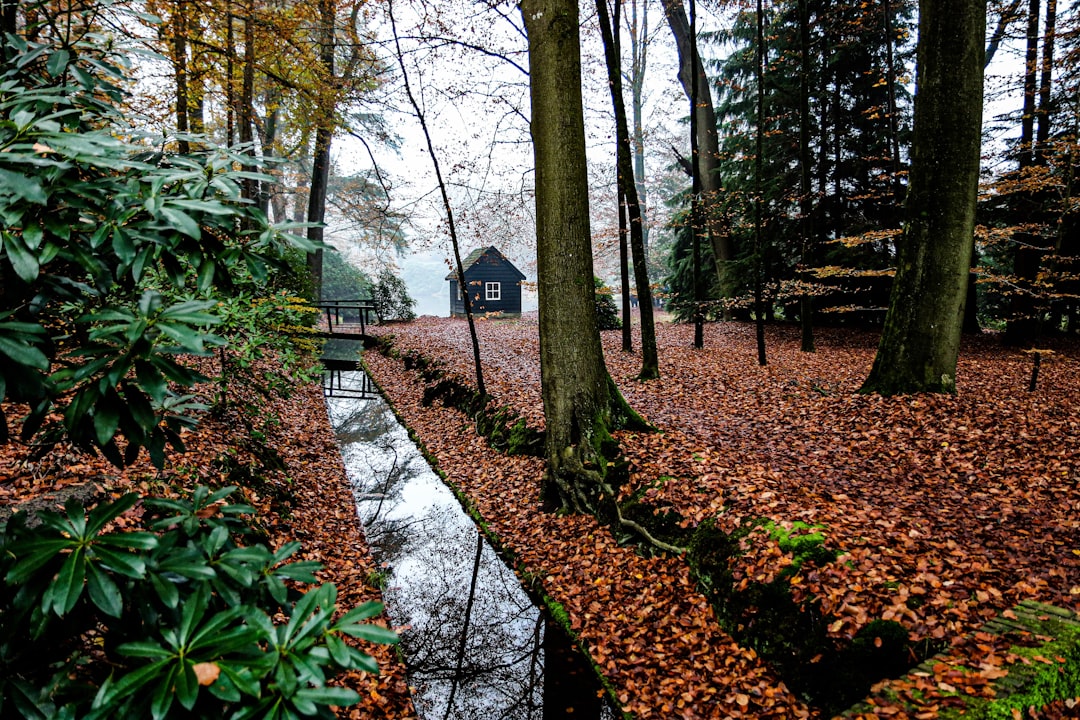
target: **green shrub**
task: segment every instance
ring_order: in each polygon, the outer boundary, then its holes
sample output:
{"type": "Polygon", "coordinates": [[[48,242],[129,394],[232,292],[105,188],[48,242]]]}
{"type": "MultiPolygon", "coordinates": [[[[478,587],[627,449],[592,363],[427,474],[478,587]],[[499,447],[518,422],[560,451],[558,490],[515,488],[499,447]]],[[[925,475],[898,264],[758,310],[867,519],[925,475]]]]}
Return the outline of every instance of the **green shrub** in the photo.
{"type": "Polygon", "coordinates": [[[387,269],[383,269],[378,275],[372,290],[372,301],[377,316],[380,323],[395,321],[412,321],[416,316],[414,309],[415,301],[409,294],[404,281],[387,269]]]}
{"type": "Polygon", "coordinates": [[[352,300],[369,298],[372,291],[372,283],[366,274],[344,258],[340,252],[334,248],[328,246],[324,251],[323,258],[321,291],[323,300],[352,300]]]}
{"type": "MultiPolygon", "coordinates": [[[[117,466],[132,462],[144,446],[159,467],[167,444],[182,448],[179,433],[195,408],[181,393],[201,378],[179,360],[182,354],[206,354],[226,341],[210,329],[221,322],[219,300],[256,287],[263,291],[287,272],[286,253],[315,250],[314,245],[272,226],[257,205],[243,201],[241,187],[253,174],[238,169],[256,162],[249,156],[200,140],[198,151],[184,156],[166,151],[166,138],[141,135],[121,110],[127,78],[125,49],[103,36],[58,33],[36,13],[28,11],[24,34],[0,36],[0,203],[0,398],[29,404],[20,433],[44,451],[64,438],[85,450],[99,450],[117,466]]],[[[0,443],[8,439],[7,419],[0,407],[0,443]]],[[[56,10],[79,15],[82,7],[56,10]]]]}
{"type": "Polygon", "coordinates": [[[365,622],[381,612],[381,604],[369,602],[338,618],[334,584],[313,585],[318,562],[288,562],[300,547],[294,541],[274,552],[255,539],[245,519],[252,508],[223,501],[237,489],[231,486],[214,492],[199,486],[190,500],[147,499],[143,530],[106,532],[106,528],[140,500],[134,493],[97,506],[87,514],[78,502],[68,501],[64,513],[42,512],[35,527],[25,513],[15,514],[0,531],[0,714],[4,718],[253,718],[333,717],[329,705],[348,705],[360,699],[353,690],[327,686],[327,680],[341,670],[379,671],[373,658],[344,642],[347,636],[384,644],[397,641],[394,632],[365,622]]]}
{"type": "Polygon", "coordinates": [[[619,310],[613,298],[613,290],[598,277],[594,277],[596,310],[598,327],[599,330],[613,330],[622,328],[619,310]]]}

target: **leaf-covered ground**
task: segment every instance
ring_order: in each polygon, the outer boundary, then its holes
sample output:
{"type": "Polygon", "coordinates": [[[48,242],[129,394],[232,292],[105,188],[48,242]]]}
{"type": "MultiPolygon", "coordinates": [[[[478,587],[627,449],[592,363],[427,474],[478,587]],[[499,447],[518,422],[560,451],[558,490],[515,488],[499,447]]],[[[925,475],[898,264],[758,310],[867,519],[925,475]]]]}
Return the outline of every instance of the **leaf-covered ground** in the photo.
{"type": "MultiPolygon", "coordinates": [[[[188,453],[171,455],[164,471],[156,471],[147,461],[121,472],[107,463],[61,446],[39,461],[28,460],[29,448],[16,442],[0,446],[0,514],[19,508],[58,508],[72,494],[88,502],[136,490],[150,494],[171,496],[190,490],[197,482],[213,486],[240,485],[247,502],[256,508],[258,523],[268,532],[274,548],[295,539],[303,543],[303,552],[295,559],[316,560],[326,565],[320,579],[337,583],[339,606],[348,609],[382,597],[379,590],[366,582],[376,568],[360,528],[351,491],[317,383],[296,384],[288,398],[259,396],[237,380],[229,385],[231,408],[220,414],[204,415],[197,429],[183,433],[188,453]],[[283,469],[276,466],[274,455],[283,462],[283,469]]],[[[359,692],[361,703],[338,711],[341,718],[415,718],[402,663],[392,647],[360,643],[363,650],[375,656],[383,673],[377,677],[358,672],[339,678],[338,682],[359,692]]],[[[18,419],[27,408],[4,404],[9,419],[18,419]]],[[[255,367],[256,380],[271,366],[255,367]]],[[[129,512],[141,513],[141,505],[129,512]]]]}
{"type": "MultiPolygon", "coordinates": [[[[726,532],[761,517],[788,528],[797,521],[822,526],[826,546],[841,553],[840,561],[802,568],[789,579],[796,602],[817,597],[832,637],[849,638],[875,618],[900,621],[914,640],[937,640],[953,657],[928,677],[876,686],[875,711],[882,716],[902,712],[886,695],[891,693],[930,718],[949,705],[952,691],[984,696],[1010,657],[1001,642],[975,631],[987,620],[1028,598],[1080,611],[1080,394],[1080,353],[1061,346],[1043,362],[1037,391],[1028,393],[1031,356],[1002,349],[992,336],[965,341],[958,373],[958,395],[883,398],[856,393],[873,360],[875,336],[847,331],[818,331],[816,354],[800,353],[796,329],[779,327],[768,330],[769,366],[757,366],[752,327],[736,324],[709,325],[704,350],[693,350],[689,326],[658,325],[662,379],[645,383],[633,380],[641,360],[619,350],[619,332],[604,333],[605,352],[611,372],[629,402],[661,432],[618,434],[633,471],[626,493],[643,488],[649,507],[677,512],[689,527],[711,518],[726,532]],[[966,681],[950,671],[960,663],[975,670],[966,681]]],[[[616,544],[610,530],[588,517],[560,517],[540,511],[540,460],[502,455],[488,447],[463,415],[442,405],[422,406],[423,380],[399,361],[369,352],[366,360],[376,380],[452,482],[469,497],[525,570],[562,606],[626,709],[641,717],[799,717],[813,714],[757,655],[723,632],[680,558],[644,558],[616,544]]],[[[543,427],[535,319],[479,322],[486,386],[498,403],[511,405],[535,427],[543,427]]],[[[424,318],[384,329],[398,351],[425,354],[468,385],[474,378],[467,328],[461,320],[424,318]]],[[[767,533],[751,533],[732,568],[735,584],[768,581],[793,561],[767,533]]]]}

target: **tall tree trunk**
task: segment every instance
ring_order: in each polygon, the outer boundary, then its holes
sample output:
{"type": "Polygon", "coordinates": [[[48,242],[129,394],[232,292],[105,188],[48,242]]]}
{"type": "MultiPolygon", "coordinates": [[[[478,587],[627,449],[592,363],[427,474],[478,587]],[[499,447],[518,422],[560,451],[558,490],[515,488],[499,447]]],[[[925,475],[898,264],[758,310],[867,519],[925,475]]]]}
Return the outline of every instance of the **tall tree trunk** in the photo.
{"type": "Polygon", "coordinates": [[[754,297],[756,338],[758,362],[761,367],[767,364],[764,327],[765,321],[765,311],[763,299],[763,285],[765,245],[763,235],[763,199],[764,187],[763,168],[765,108],[765,45],[763,0],[757,0],[756,21],[757,26],[755,48],[756,114],[754,174],[755,189],[754,208],[754,297]]]}
{"type": "MultiPolygon", "coordinates": [[[[654,311],[642,233],[643,219],[638,201],[632,166],[631,145],[622,93],[621,74],[619,47],[612,30],[612,24],[608,15],[606,0],[596,0],[596,4],[603,42],[616,125],[618,182],[621,193],[625,199],[630,235],[630,241],[636,288],[639,302],[642,356],[642,366],[637,379],[645,380],[659,378],[659,371],[655,331],[654,311]]],[[[620,6],[616,0],[616,14],[620,6]]]]}
{"type": "Polygon", "coordinates": [[[971,243],[971,252],[964,310],[964,317],[961,330],[965,334],[977,334],[981,333],[978,315],[978,296],[977,287],[978,275],[977,270],[979,259],[978,251],[975,244],[974,234],[971,243]]]}
{"type": "Polygon", "coordinates": [[[842,96],[841,80],[839,64],[835,64],[833,76],[832,101],[831,108],[833,133],[832,138],[832,147],[833,159],[832,163],[833,189],[834,193],[832,206],[833,214],[831,229],[835,237],[842,237],[846,229],[846,218],[844,210],[843,171],[843,157],[842,96]]]}
{"type": "Polygon", "coordinates": [[[886,73],[889,133],[890,163],[891,176],[890,181],[893,203],[898,206],[903,202],[902,192],[903,186],[900,180],[901,168],[898,109],[896,97],[896,71],[894,53],[894,46],[896,39],[892,19],[892,9],[890,0],[883,0],[883,5],[886,57],[886,73]]]}
{"type": "Polygon", "coordinates": [[[906,210],[907,222],[899,251],[898,266],[882,335],[872,370],[862,389],[887,395],[917,392],[956,392],[956,369],[973,230],[980,161],[986,0],[920,0],[912,170],[906,210]]]}
{"type": "Polygon", "coordinates": [[[545,496],[574,511],[596,511],[605,488],[606,444],[619,419],[616,407],[621,398],[604,365],[595,307],[581,82],[578,8],[576,0],[522,0],[519,6],[528,35],[532,118],[531,129],[534,147],[537,249],[542,393],[546,424],[546,455],[545,496]]]}
{"type": "MultiPolygon", "coordinates": [[[[245,146],[244,153],[253,159],[256,154],[254,143],[254,85],[255,63],[254,31],[255,21],[254,15],[255,9],[253,0],[248,0],[243,20],[244,44],[244,60],[242,74],[241,96],[239,100],[239,129],[240,143],[245,146]]],[[[259,182],[251,177],[243,178],[242,192],[244,197],[249,200],[256,201],[259,195],[259,182]]],[[[249,164],[244,168],[249,171],[254,171],[254,164],[249,164]]]]}
{"type": "Polygon", "coordinates": [[[648,0],[641,0],[639,17],[639,0],[630,0],[630,13],[629,32],[631,44],[631,62],[630,77],[633,132],[632,136],[635,180],[643,225],[642,236],[646,254],[648,253],[650,230],[648,220],[649,215],[645,179],[645,164],[643,118],[644,86],[647,68],[649,31],[648,18],[648,0]]]}
{"type": "Polygon", "coordinates": [[[1047,0],[1040,75],[1039,97],[1037,111],[1037,126],[1035,142],[1035,152],[1036,162],[1043,164],[1048,163],[1048,149],[1047,144],[1049,140],[1051,120],[1051,96],[1056,32],[1057,10],[1057,0],[1047,0]]]}
{"type": "Polygon", "coordinates": [[[619,246],[622,316],[622,325],[621,330],[622,348],[623,352],[633,352],[629,267],[627,215],[624,196],[619,188],[618,193],[619,231],[619,246]]]}
{"type": "MultiPolygon", "coordinates": [[[[1012,295],[1004,338],[1007,345],[1026,346],[1036,342],[1039,325],[1038,317],[1038,303],[1033,293],[1043,254],[1042,241],[1036,233],[1022,232],[1016,235],[1013,250],[1013,274],[1021,287],[1019,292],[1012,295]]],[[[1018,166],[1021,175],[1037,164],[1038,155],[1035,139],[1039,70],[1039,54],[1040,0],[1029,0],[1024,79],[1024,93],[1021,123],[1021,136],[1018,149],[1018,166]]],[[[1037,222],[1040,214],[1038,191],[1020,194],[1020,216],[1018,220],[1022,223],[1037,222]]]]}
{"type": "Polygon", "coordinates": [[[278,157],[277,144],[281,114],[280,110],[281,90],[275,83],[267,93],[265,99],[267,114],[262,124],[263,130],[260,137],[260,142],[263,158],[268,161],[264,171],[277,179],[273,184],[266,182],[260,183],[258,202],[259,207],[276,222],[284,221],[284,208],[281,189],[281,170],[270,161],[278,157]]]}
{"type": "Polygon", "coordinates": [[[319,246],[308,255],[308,266],[312,278],[315,298],[321,298],[322,277],[323,231],[330,167],[330,152],[334,126],[335,102],[334,88],[335,70],[334,64],[336,5],[335,0],[319,0],[319,67],[320,87],[314,108],[316,128],[314,142],[311,178],[308,201],[307,222],[312,223],[307,232],[308,239],[319,246]]]}
{"type": "Polygon", "coordinates": [[[1038,51],[1040,15],[1040,0],[1030,0],[1026,43],[1023,106],[1021,122],[1021,136],[1019,148],[1019,166],[1024,169],[1034,163],[1034,136],[1038,74],[1038,51]]]}
{"type": "MultiPolygon", "coordinates": [[[[692,275],[694,308],[693,315],[694,327],[693,348],[704,349],[704,321],[702,271],[702,236],[708,232],[702,217],[702,166],[697,160],[700,150],[698,139],[698,113],[694,112],[698,104],[697,85],[692,84],[690,96],[690,126],[691,168],[692,188],[690,214],[690,225],[692,249],[692,275]]],[[[697,53],[696,0],[690,0],[690,38],[691,66],[696,67],[698,63],[697,53]]]]}
{"type": "Polygon", "coordinates": [[[1024,14],[1019,10],[1024,0],[1013,0],[1007,7],[1003,8],[999,17],[997,25],[992,33],[987,45],[984,63],[984,67],[990,64],[1007,32],[1009,25],[1024,14]]]}
{"type": "Polygon", "coordinates": [[[721,207],[722,186],[719,165],[719,146],[716,117],[709,82],[690,32],[689,22],[681,0],[663,0],[666,18],[675,39],[679,58],[679,78],[688,100],[696,99],[698,154],[696,160],[700,167],[704,213],[714,253],[721,295],[728,298],[735,295],[734,274],[730,266],[735,257],[731,236],[725,230],[721,207]]]}
{"type": "Polygon", "coordinates": [[[174,5],[173,30],[173,58],[175,71],[176,91],[176,107],[177,131],[182,136],[178,141],[178,149],[181,154],[189,154],[191,149],[189,141],[183,136],[189,132],[188,105],[189,94],[188,87],[187,30],[187,0],[176,0],[174,5]]]}
{"type": "MultiPolygon", "coordinates": [[[[811,128],[810,107],[810,77],[812,68],[810,50],[810,19],[808,0],[798,0],[800,44],[800,132],[799,149],[800,179],[800,266],[799,281],[809,283],[808,271],[813,235],[812,166],[810,139],[811,128]]],[[[813,310],[812,296],[804,291],[800,297],[801,351],[806,352],[815,352],[812,314],[813,310]]]]}
{"type": "MultiPolygon", "coordinates": [[[[16,35],[18,28],[18,12],[20,4],[19,0],[0,0],[0,36],[1,39],[4,35],[16,35]]],[[[6,41],[0,39],[6,53],[8,49],[6,41]]]]}
{"type": "Polygon", "coordinates": [[[235,139],[235,110],[236,104],[234,74],[234,61],[236,56],[233,5],[233,0],[227,0],[225,7],[226,31],[226,46],[225,50],[226,64],[225,92],[226,96],[226,145],[233,146],[235,139]]]}
{"type": "Polygon", "coordinates": [[[401,50],[399,39],[393,12],[393,0],[388,3],[389,14],[394,40],[395,52],[408,99],[421,126],[436,177],[440,192],[454,256],[457,281],[460,291],[467,320],[473,354],[477,387],[477,391],[481,397],[486,396],[486,388],[484,380],[479,342],[473,315],[471,293],[466,285],[465,274],[456,227],[455,218],[449,198],[447,187],[441,172],[441,165],[428,126],[426,116],[412,91],[412,87],[401,50]]]}

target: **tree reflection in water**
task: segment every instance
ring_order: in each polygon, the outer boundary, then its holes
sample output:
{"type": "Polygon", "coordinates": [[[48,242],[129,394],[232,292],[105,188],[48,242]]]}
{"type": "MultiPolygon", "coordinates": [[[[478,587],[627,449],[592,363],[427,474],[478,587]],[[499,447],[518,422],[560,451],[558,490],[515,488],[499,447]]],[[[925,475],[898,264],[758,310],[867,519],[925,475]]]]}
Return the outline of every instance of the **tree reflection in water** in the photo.
{"type": "MultiPolygon", "coordinates": [[[[389,578],[384,597],[395,624],[406,628],[400,632],[418,713],[425,720],[511,719],[540,720],[548,718],[615,718],[598,697],[598,681],[560,628],[534,606],[513,574],[484,540],[444,483],[434,474],[381,398],[327,397],[327,403],[357,500],[358,514],[377,560],[387,569],[389,578]]],[[[363,374],[342,372],[344,385],[361,386],[363,374]]]]}

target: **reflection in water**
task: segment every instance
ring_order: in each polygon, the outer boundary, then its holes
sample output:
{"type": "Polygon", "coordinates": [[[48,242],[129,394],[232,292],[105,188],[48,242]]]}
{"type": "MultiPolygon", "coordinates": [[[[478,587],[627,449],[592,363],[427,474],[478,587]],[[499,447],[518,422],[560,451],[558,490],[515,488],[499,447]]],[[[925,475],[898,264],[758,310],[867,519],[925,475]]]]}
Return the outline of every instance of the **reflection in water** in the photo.
{"type": "MultiPolygon", "coordinates": [[[[359,515],[377,560],[389,571],[386,604],[395,624],[407,627],[400,632],[417,710],[424,720],[514,719],[531,720],[571,716],[586,719],[615,717],[599,700],[597,680],[561,630],[533,605],[517,580],[482,537],[449,490],[432,471],[381,398],[365,399],[338,394],[327,397],[328,409],[356,495],[359,515]]],[[[342,372],[340,377],[344,390],[362,388],[367,379],[361,372],[342,372]]]]}

